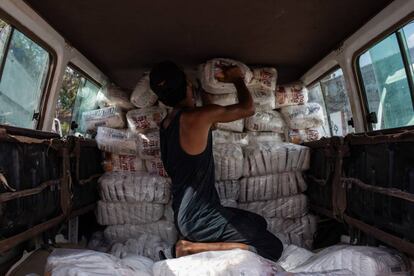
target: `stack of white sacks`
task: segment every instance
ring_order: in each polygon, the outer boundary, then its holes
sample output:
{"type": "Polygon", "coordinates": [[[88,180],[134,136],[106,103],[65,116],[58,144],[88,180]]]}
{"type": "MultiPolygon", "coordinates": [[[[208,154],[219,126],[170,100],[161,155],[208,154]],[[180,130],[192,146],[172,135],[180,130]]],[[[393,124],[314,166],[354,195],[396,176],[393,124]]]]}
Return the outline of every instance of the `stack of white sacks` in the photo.
{"type": "Polygon", "coordinates": [[[106,172],[99,180],[100,196],[96,214],[98,223],[107,226],[104,232],[105,237],[112,245],[111,253],[119,257],[132,253],[145,256],[155,260],[159,258],[158,251],[170,247],[176,240],[177,234],[173,221],[173,214],[169,204],[171,195],[170,190],[171,182],[164,169],[160,157],[159,124],[168,112],[164,107],[154,106],[157,100],[156,96],[149,88],[148,74],[140,81],[131,96],[131,103],[123,90],[110,86],[104,89],[99,95],[101,109],[83,113],[83,124],[88,132],[97,132],[96,139],[99,148],[105,152],[104,168],[106,172]]]}
{"type": "MultiPolygon", "coordinates": [[[[216,186],[223,205],[252,211],[265,217],[268,223],[268,230],[277,235],[285,243],[311,248],[314,234],[316,230],[316,217],[308,215],[307,198],[303,193],[307,188],[301,172],[309,168],[310,151],[307,147],[283,142],[287,129],[284,119],[276,108],[281,106],[275,96],[277,73],[275,68],[259,68],[251,70],[245,65],[236,61],[225,59],[213,59],[200,66],[200,77],[203,89],[211,95],[209,97],[213,103],[226,106],[237,102],[236,90],[232,84],[218,82],[214,77],[214,73],[220,70],[220,66],[232,64],[239,66],[244,74],[244,79],[252,95],[256,108],[256,112],[252,117],[234,122],[217,124],[218,129],[213,132],[214,144],[214,154],[216,170],[216,186]]],[[[285,101],[289,104],[294,104],[296,99],[290,98],[285,101]]]]}
{"type": "Polygon", "coordinates": [[[279,85],[276,90],[276,108],[279,108],[287,124],[286,132],[286,136],[289,141],[293,143],[300,144],[304,142],[308,142],[318,140],[323,136],[324,132],[323,128],[324,124],[324,116],[322,107],[317,103],[308,103],[308,90],[299,82],[283,85],[279,85]]]}

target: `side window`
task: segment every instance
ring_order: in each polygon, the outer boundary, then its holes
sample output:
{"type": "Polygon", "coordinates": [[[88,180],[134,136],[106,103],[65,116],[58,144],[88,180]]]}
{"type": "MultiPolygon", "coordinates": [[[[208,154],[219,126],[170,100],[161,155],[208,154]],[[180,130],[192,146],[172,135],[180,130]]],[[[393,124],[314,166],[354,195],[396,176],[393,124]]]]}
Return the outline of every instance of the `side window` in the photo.
{"type": "Polygon", "coordinates": [[[0,91],[0,124],[3,124],[27,128],[35,128],[40,114],[40,104],[51,62],[51,56],[46,50],[12,26],[0,20],[0,91]]]}
{"type": "Polygon", "coordinates": [[[309,92],[309,102],[316,102],[324,107],[325,122],[324,129],[327,136],[345,136],[349,133],[353,133],[354,129],[351,125],[352,116],[344,78],[342,69],[338,68],[331,72],[308,88],[309,92]]]}
{"type": "Polygon", "coordinates": [[[368,121],[371,125],[373,130],[377,130],[401,127],[414,125],[413,92],[414,86],[413,79],[414,49],[414,22],[412,22],[393,33],[367,50],[358,57],[357,64],[361,78],[366,99],[367,107],[369,111],[369,116],[368,121]]]}
{"type": "Polygon", "coordinates": [[[97,96],[100,86],[95,83],[82,73],[68,65],[63,78],[62,86],[60,90],[56,108],[56,118],[59,120],[63,136],[76,133],[83,134],[83,130],[80,121],[82,112],[97,109],[97,96]]]}

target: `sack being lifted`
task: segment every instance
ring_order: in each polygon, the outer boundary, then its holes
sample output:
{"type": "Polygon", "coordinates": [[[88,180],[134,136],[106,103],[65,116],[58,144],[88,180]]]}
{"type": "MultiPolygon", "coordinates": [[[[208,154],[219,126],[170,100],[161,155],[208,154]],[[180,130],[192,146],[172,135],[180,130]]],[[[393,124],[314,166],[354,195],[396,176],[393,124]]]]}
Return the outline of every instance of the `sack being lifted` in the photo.
{"type": "Polygon", "coordinates": [[[222,94],[235,93],[236,89],[232,83],[227,83],[218,81],[215,76],[218,73],[222,71],[221,66],[238,66],[241,70],[244,76],[244,80],[247,86],[251,82],[253,75],[250,69],[244,64],[240,62],[234,60],[222,58],[217,58],[208,61],[200,66],[200,78],[203,89],[208,92],[212,94],[222,94]]]}
{"type": "Polygon", "coordinates": [[[151,90],[149,80],[149,75],[150,74],[146,73],[144,75],[139,81],[133,91],[131,95],[130,100],[132,104],[139,108],[149,107],[154,105],[158,99],[157,95],[151,90]]]}

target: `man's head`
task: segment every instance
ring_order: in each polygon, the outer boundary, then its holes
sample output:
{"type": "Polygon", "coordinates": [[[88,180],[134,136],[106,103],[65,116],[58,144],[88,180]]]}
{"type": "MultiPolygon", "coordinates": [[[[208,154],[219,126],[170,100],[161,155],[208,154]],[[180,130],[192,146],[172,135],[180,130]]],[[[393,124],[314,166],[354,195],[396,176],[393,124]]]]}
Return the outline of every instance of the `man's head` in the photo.
{"type": "Polygon", "coordinates": [[[174,63],[170,61],[164,61],[154,66],[150,73],[150,85],[151,89],[155,92],[161,102],[167,106],[174,107],[184,102],[188,97],[187,81],[185,73],[174,63]]]}

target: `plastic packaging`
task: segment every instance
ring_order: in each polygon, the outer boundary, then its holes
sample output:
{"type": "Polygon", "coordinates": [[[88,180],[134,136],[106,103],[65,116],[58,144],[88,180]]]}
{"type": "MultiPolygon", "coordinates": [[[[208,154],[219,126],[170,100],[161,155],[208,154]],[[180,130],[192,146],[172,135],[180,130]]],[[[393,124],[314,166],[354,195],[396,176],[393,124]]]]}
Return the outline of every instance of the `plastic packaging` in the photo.
{"type": "Polygon", "coordinates": [[[129,155],[135,155],[138,153],[137,142],[137,137],[132,133],[126,130],[115,129],[104,127],[98,127],[97,134],[95,138],[99,149],[103,151],[112,153],[116,154],[129,155]]]}
{"type": "Polygon", "coordinates": [[[149,75],[147,72],[139,81],[135,87],[131,95],[130,100],[132,104],[139,108],[149,107],[150,106],[154,105],[158,99],[157,95],[151,90],[149,80],[149,75]]]}
{"type": "Polygon", "coordinates": [[[240,185],[239,181],[235,180],[226,180],[222,181],[216,181],[215,186],[218,193],[220,199],[225,200],[223,199],[230,200],[237,200],[239,197],[240,189],[240,185]]]}
{"type": "Polygon", "coordinates": [[[168,177],[168,175],[164,167],[162,160],[158,158],[153,159],[145,160],[145,165],[150,175],[156,175],[164,177],[168,177]]]}
{"type": "Polygon", "coordinates": [[[317,128],[311,128],[302,130],[294,129],[289,129],[288,132],[289,142],[297,144],[301,144],[301,143],[314,141],[318,140],[322,137],[324,132],[322,131],[321,127],[317,128]]]}
{"type": "Polygon", "coordinates": [[[254,145],[259,144],[263,142],[279,143],[283,143],[284,141],[284,135],[280,133],[270,132],[257,132],[249,131],[247,132],[249,143],[249,145],[254,145]]]}
{"type": "Polygon", "coordinates": [[[259,87],[263,89],[271,91],[272,93],[274,92],[276,88],[277,76],[278,76],[277,71],[275,68],[268,67],[265,67],[261,68],[257,68],[253,69],[253,77],[249,85],[250,86],[255,87],[259,87]]]}
{"type": "Polygon", "coordinates": [[[111,84],[102,88],[99,92],[97,96],[97,100],[99,107],[104,108],[110,106],[115,106],[120,108],[124,110],[129,110],[134,108],[134,106],[130,103],[128,94],[124,91],[118,87],[112,84],[111,84]]]}
{"type": "Polygon", "coordinates": [[[284,120],[280,114],[276,111],[258,111],[252,116],[245,119],[245,128],[250,131],[267,131],[271,132],[284,133],[285,129],[285,124],[284,120]]]}
{"type": "Polygon", "coordinates": [[[278,217],[279,218],[296,218],[304,216],[307,212],[308,208],[307,203],[307,199],[305,195],[301,194],[292,196],[280,198],[272,200],[246,203],[238,203],[239,208],[253,212],[263,216],[263,217],[268,218],[278,217]]]}
{"type": "Polygon", "coordinates": [[[222,130],[217,129],[212,132],[213,139],[213,143],[214,145],[219,144],[236,144],[242,146],[247,146],[249,142],[249,137],[247,133],[236,133],[228,131],[222,130]]]}
{"type": "Polygon", "coordinates": [[[222,58],[216,58],[208,61],[204,64],[200,65],[200,78],[203,89],[208,92],[214,94],[222,94],[235,93],[237,88],[231,83],[226,83],[218,81],[215,77],[215,74],[221,71],[221,66],[228,66],[233,65],[238,66],[241,70],[244,76],[244,80],[246,85],[250,83],[252,79],[253,75],[250,69],[244,64],[240,62],[234,60],[222,58]]]}
{"type": "Polygon", "coordinates": [[[174,212],[172,208],[172,201],[170,201],[166,206],[165,204],[164,213],[164,219],[170,222],[174,222],[174,212]]]}
{"type": "Polygon", "coordinates": [[[321,251],[314,255],[305,262],[291,270],[291,272],[315,272],[339,269],[345,269],[350,271],[356,275],[372,276],[383,275],[391,276],[410,275],[409,270],[400,254],[395,251],[385,248],[362,246],[339,245],[329,247],[321,251]]]}
{"type": "Polygon", "coordinates": [[[265,201],[282,197],[290,196],[304,192],[306,190],[307,186],[304,180],[301,172],[287,172],[283,173],[270,175],[242,178],[239,185],[240,192],[239,201],[242,202],[265,201]]]}
{"type": "Polygon", "coordinates": [[[276,275],[276,273],[283,270],[280,266],[248,250],[234,249],[235,250],[223,251],[211,251],[190,255],[183,257],[161,261],[154,264],[153,269],[153,274],[157,276],[173,276],[177,275],[184,276],[202,275],[215,276],[226,276],[230,275],[239,276],[246,275],[251,276],[276,275]]]}
{"type": "Polygon", "coordinates": [[[255,107],[257,111],[262,111],[271,110],[276,108],[275,102],[275,98],[274,89],[273,90],[269,90],[265,88],[261,87],[249,87],[249,90],[251,93],[255,107]]]}
{"type": "Polygon", "coordinates": [[[244,157],[243,175],[246,177],[273,174],[281,172],[294,171],[301,171],[309,169],[310,155],[310,148],[294,144],[286,143],[277,143],[263,142],[252,145],[250,145],[244,148],[244,157]]]}
{"type": "Polygon", "coordinates": [[[308,90],[304,87],[302,83],[290,83],[292,84],[282,85],[278,85],[276,89],[276,108],[280,108],[282,107],[296,105],[300,105],[304,104],[308,102],[308,90]]]}
{"type": "Polygon", "coordinates": [[[242,149],[239,145],[231,144],[219,144],[214,147],[213,152],[214,159],[215,163],[215,172],[216,180],[235,180],[239,179],[242,175],[243,171],[243,154],[242,149]]]}
{"type": "Polygon", "coordinates": [[[315,254],[306,249],[299,247],[295,245],[289,245],[283,250],[282,255],[278,261],[277,260],[277,264],[287,271],[290,271],[296,267],[297,267],[304,263],[315,254]]]}
{"type": "Polygon", "coordinates": [[[157,176],[152,176],[140,173],[120,172],[114,172],[112,173],[106,173],[99,179],[100,189],[100,195],[102,200],[116,202],[149,202],[165,204],[169,202],[170,196],[170,179],[168,178],[157,176]]]}
{"type": "Polygon", "coordinates": [[[122,110],[118,107],[107,107],[105,108],[83,112],[81,122],[81,128],[87,132],[95,132],[98,127],[106,127],[120,129],[125,127],[125,115],[122,110]]]}
{"type": "Polygon", "coordinates": [[[292,244],[312,250],[314,235],[317,229],[317,218],[313,215],[308,214],[302,217],[293,219],[273,218],[267,218],[266,220],[268,224],[268,230],[272,233],[279,236],[284,235],[284,239],[287,244],[292,244]]]}
{"type": "Polygon", "coordinates": [[[103,166],[105,171],[108,172],[145,172],[146,170],[144,163],[141,159],[134,155],[122,155],[110,153],[105,153],[105,159],[103,162],[103,166]]]}
{"type": "Polygon", "coordinates": [[[139,156],[143,159],[150,159],[159,158],[160,156],[160,141],[159,130],[155,130],[157,131],[152,131],[146,134],[142,134],[142,133],[137,134],[138,138],[138,150],[139,156]]]}
{"type": "Polygon", "coordinates": [[[211,103],[212,104],[216,104],[222,106],[227,106],[232,105],[238,103],[238,98],[236,93],[234,92],[235,93],[221,94],[213,95],[215,94],[209,95],[209,99],[211,103]]]}
{"type": "Polygon", "coordinates": [[[163,251],[171,246],[167,244],[167,243],[157,236],[149,234],[142,234],[136,239],[129,239],[124,243],[117,243],[113,245],[111,250],[111,254],[119,258],[130,255],[135,256],[143,256],[155,261],[159,261],[159,251],[163,251]]]}
{"type": "Polygon", "coordinates": [[[111,245],[110,241],[109,241],[104,237],[104,233],[101,231],[97,231],[99,232],[94,232],[90,238],[87,245],[87,249],[93,250],[101,252],[108,252],[110,249],[111,245]]]}
{"type": "Polygon", "coordinates": [[[136,109],[129,111],[126,115],[127,120],[129,129],[133,132],[140,133],[144,133],[152,129],[158,129],[161,122],[165,117],[167,113],[166,109],[156,106],[148,107],[140,109],[136,109]]]}
{"type": "Polygon", "coordinates": [[[217,123],[216,126],[219,129],[230,131],[239,132],[243,132],[244,126],[244,120],[242,119],[234,121],[225,123],[217,123]]]}
{"type": "Polygon", "coordinates": [[[163,240],[170,244],[174,244],[177,240],[177,231],[173,222],[165,220],[160,220],[160,221],[149,223],[137,225],[115,225],[106,227],[104,234],[105,238],[113,242],[124,242],[130,238],[135,239],[141,235],[145,233],[152,234],[158,236],[163,240]]]}
{"type": "Polygon", "coordinates": [[[324,125],[324,117],[322,107],[317,103],[308,103],[304,105],[294,106],[290,106],[282,108],[281,112],[284,117],[289,128],[294,129],[301,129],[316,128],[324,125]]]}
{"type": "Polygon", "coordinates": [[[153,261],[145,257],[128,255],[121,259],[109,254],[90,250],[72,249],[55,249],[48,257],[44,275],[59,276],[84,276],[88,275],[95,276],[152,276],[152,271],[153,261]]]}
{"type": "Polygon", "coordinates": [[[238,208],[238,202],[236,200],[232,199],[221,199],[220,201],[221,205],[225,207],[238,208]]]}
{"type": "Polygon", "coordinates": [[[160,204],[144,202],[129,203],[123,202],[112,202],[98,201],[96,214],[97,222],[102,225],[108,225],[131,224],[141,224],[158,221],[163,217],[164,211],[164,205],[160,204]]]}

